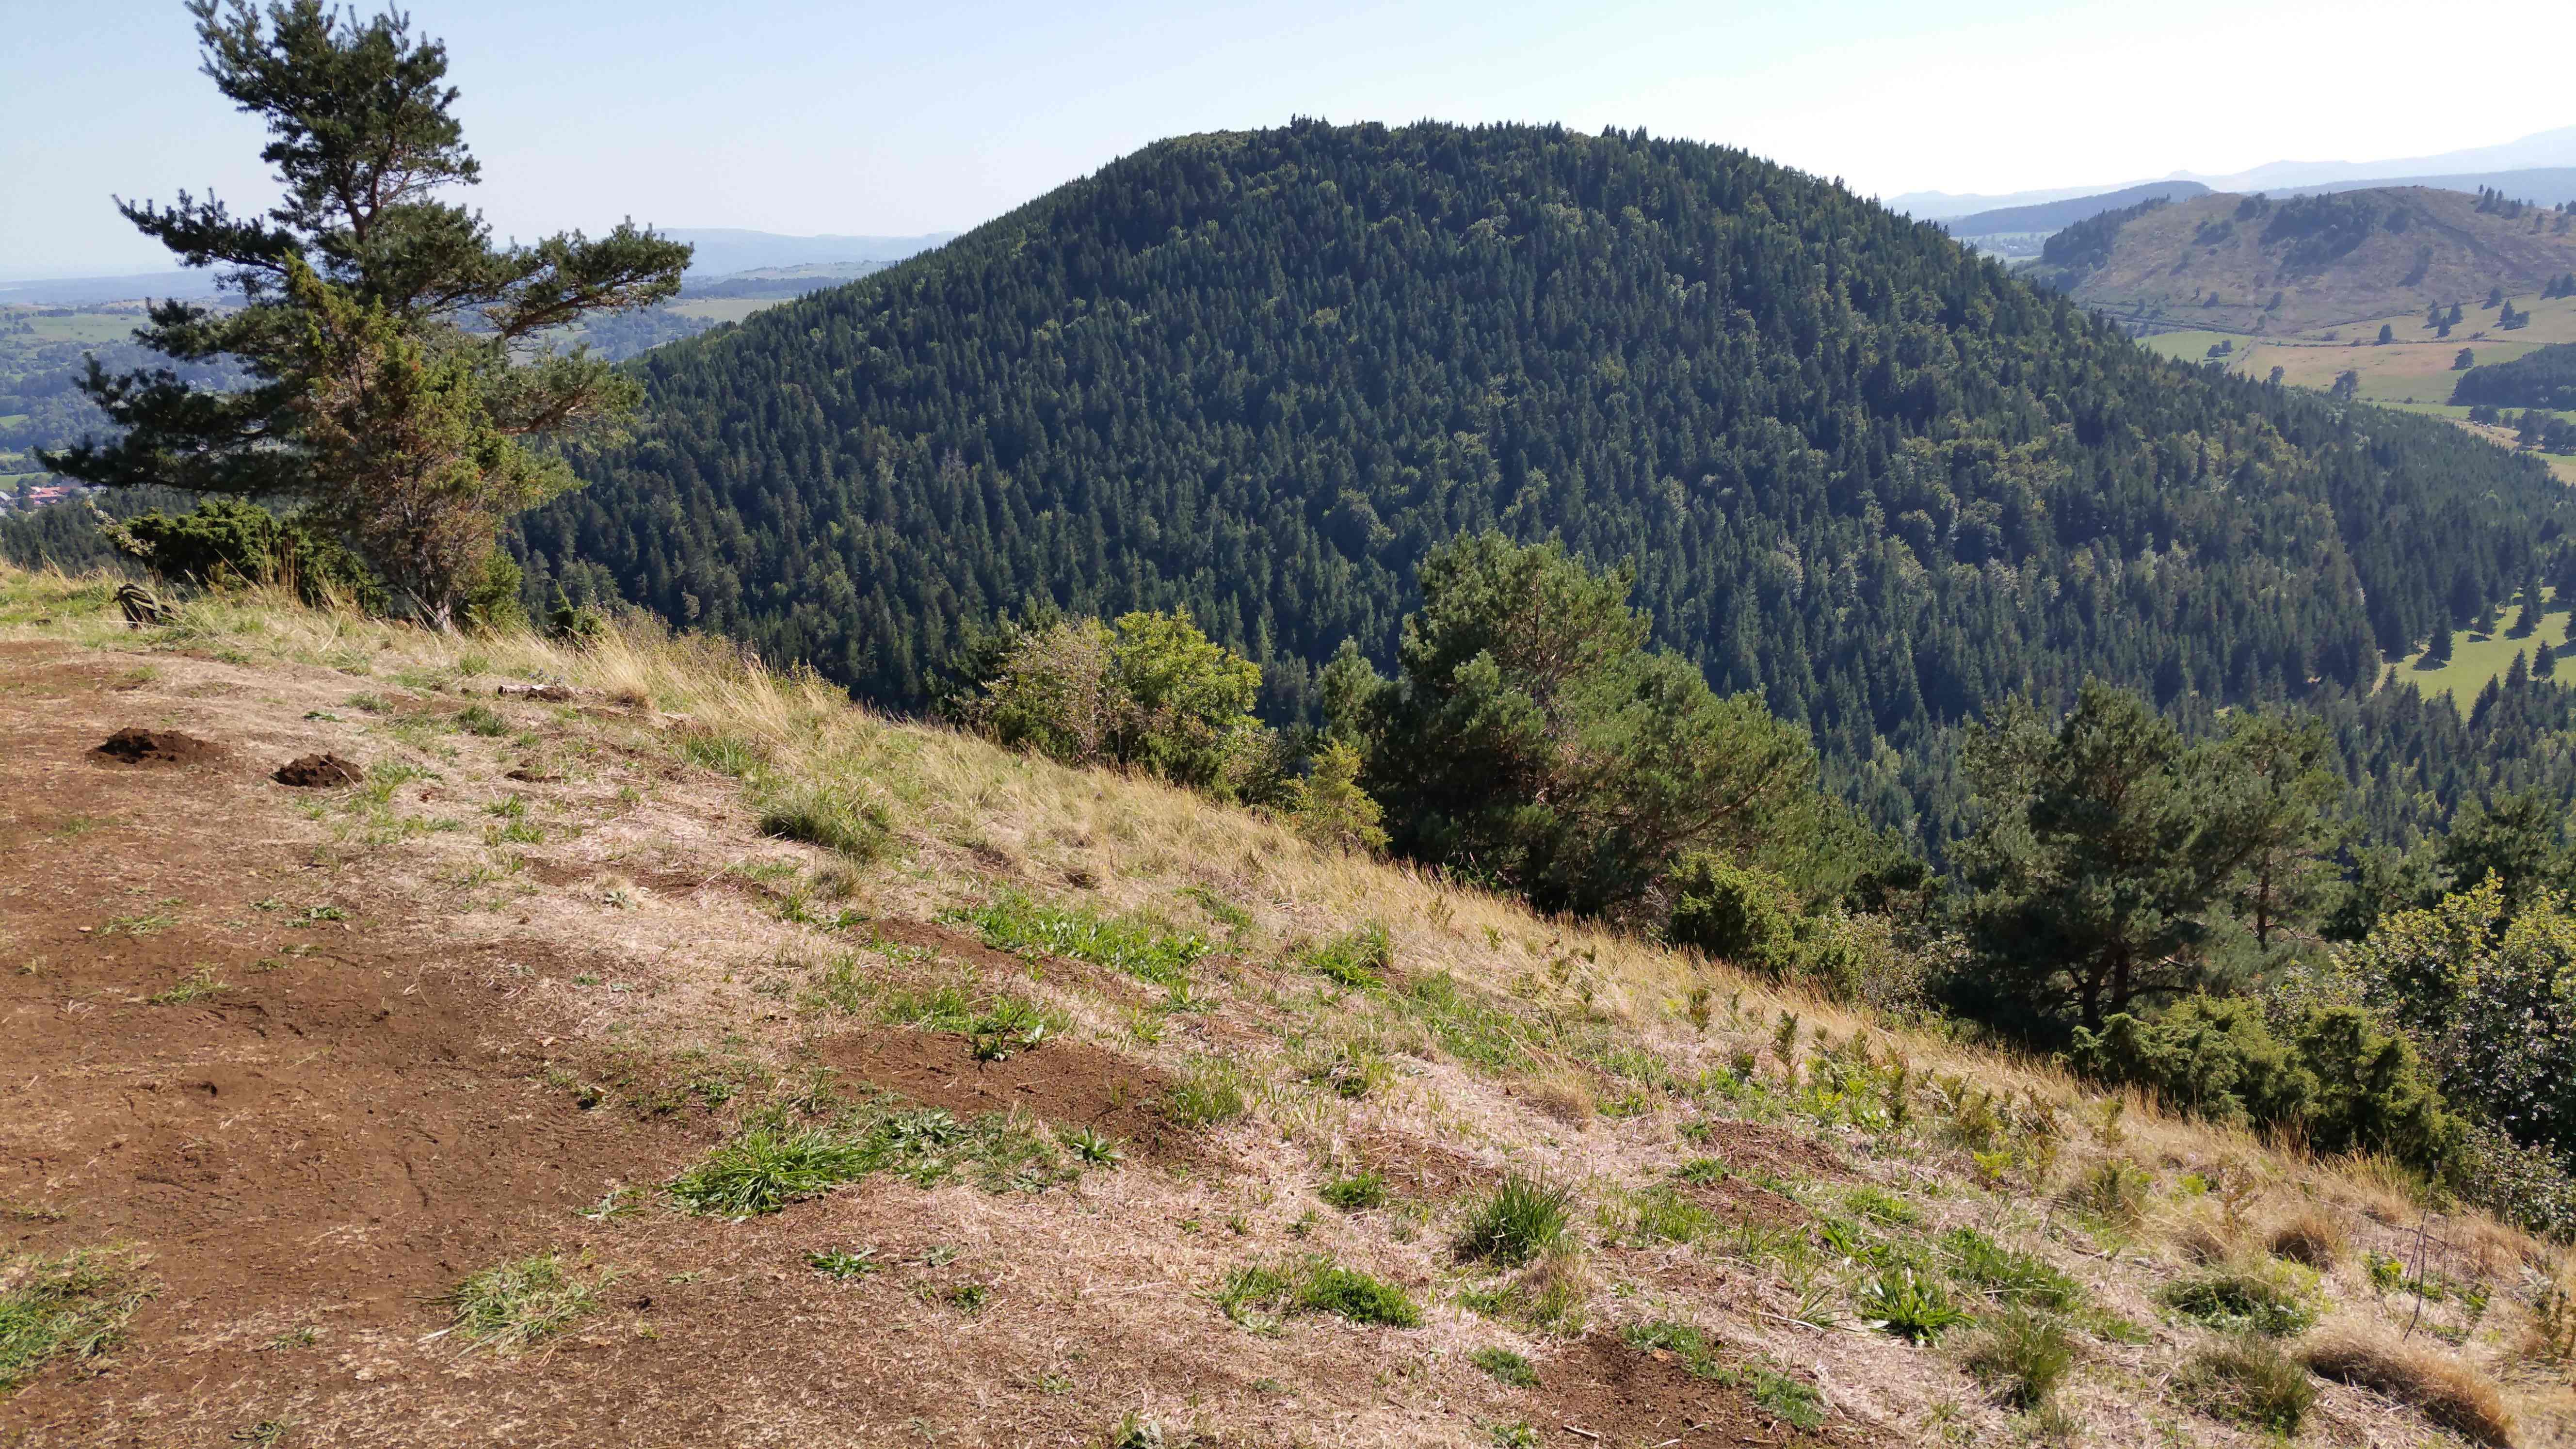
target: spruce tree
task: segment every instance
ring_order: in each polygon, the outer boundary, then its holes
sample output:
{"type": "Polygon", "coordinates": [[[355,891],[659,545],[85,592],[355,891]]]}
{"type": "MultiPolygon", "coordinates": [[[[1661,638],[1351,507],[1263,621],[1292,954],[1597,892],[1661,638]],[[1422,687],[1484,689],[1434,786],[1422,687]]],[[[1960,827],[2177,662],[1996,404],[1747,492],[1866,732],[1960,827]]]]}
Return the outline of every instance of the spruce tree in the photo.
{"type": "Polygon", "coordinates": [[[2422,662],[2432,665],[2448,664],[2453,656],[2453,631],[2448,622],[2436,624],[2422,656],[2422,662]]]}
{"type": "Polygon", "coordinates": [[[190,0],[207,74],[238,109],[262,119],[283,201],[264,215],[237,215],[216,198],[118,204],[123,216],[189,266],[222,266],[239,308],[158,301],[135,340],[184,363],[236,359],[250,385],[226,391],[188,385],[165,369],[109,375],[94,360],[82,388],[126,433],[41,457],[49,469],[108,486],[154,484],[296,504],[353,546],[408,612],[443,629],[477,596],[515,600],[516,573],[494,543],[500,521],[578,485],[562,458],[527,446],[535,436],[598,429],[635,403],[637,384],[583,353],[547,347],[546,335],[591,315],[645,306],[675,292],[691,249],[625,222],[597,240],[568,232],[528,246],[496,247],[480,214],[436,197],[480,178],[456,117],[443,44],[411,33],[407,16],[392,11],[364,21],[314,0],[280,0],[259,11],[247,0],[190,0]]]}

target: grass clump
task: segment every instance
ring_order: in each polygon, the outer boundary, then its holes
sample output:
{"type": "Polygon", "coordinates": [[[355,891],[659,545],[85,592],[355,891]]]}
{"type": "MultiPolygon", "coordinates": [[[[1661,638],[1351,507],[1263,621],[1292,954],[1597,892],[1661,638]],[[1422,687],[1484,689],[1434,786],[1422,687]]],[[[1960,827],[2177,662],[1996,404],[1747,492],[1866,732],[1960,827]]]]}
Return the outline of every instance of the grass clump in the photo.
{"type": "Polygon", "coordinates": [[[1637,1192],[1617,1191],[1600,1208],[1601,1225],[1611,1236],[1635,1244],[1695,1242],[1718,1228],[1717,1215],[1669,1185],[1658,1185],[1637,1192]]]}
{"type": "Polygon", "coordinates": [[[2269,1251],[2275,1256],[2321,1272],[2331,1270],[2347,1251],[2348,1240],[2341,1224],[2325,1211],[2311,1208],[2278,1225],[2270,1236],[2269,1251]]]}
{"type": "Polygon", "coordinates": [[[2060,1312],[2075,1308],[2082,1299],[2082,1289],[2074,1279],[2033,1255],[2009,1249],[1974,1229],[1961,1227],[1946,1234],[1938,1241],[1950,1277],[2006,1304],[2060,1312]]]}
{"type": "Polygon", "coordinates": [[[821,846],[862,864],[883,856],[892,842],[891,814],[882,800],[853,786],[831,781],[808,781],[774,786],[762,792],[758,804],[758,827],[763,834],[821,846]]]}
{"type": "Polygon", "coordinates": [[[2014,1307],[1983,1322],[1966,1346],[1961,1360],[1966,1368],[2015,1408],[2027,1412],[2045,1403],[2075,1363],[2075,1342],[2062,1321],[2053,1316],[2014,1307]]]}
{"type": "Polygon", "coordinates": [[[454,1325],[474,1346],[515,1353],[563,1332],[598,1307],[598,1294],[614,1281],[615,1271],[603,1267],[584,1275],[587,1258],[568,1264],[561,1255],[549,1253],[508,1261],[466,1278],[442,1300],[453,1312],[454,1325]]]}
{"type": "Polygon", "coordinates": [[[2308,1369],[2321,1376],[2373,1390],[2417,1409],[2429,1420],[2476,1443],[2503,1448],[2511,1444],[2513,1424],[2494,1385],[2473,1368],[2431,1348],[2398,1342],[2376,1335],[2350,1330],[2331,1334],[2302,1347],[2299,1355],[2308,1369]]]}
{"type": "Polygon", "coordinates": [[[686,1210],[699,1214],[741,1217],[775,1212],[792,1200],[815,1195],[865,1175],[874,1164],[866,1146],[822,1129],[787,1132],[757,1128],[716,1149],[705,1162],[672,1180],[667,1189],[686,1210]]]}
{"type": "Polygon", "coordinates": [[[146,997],[148,1004],[162,1006],[185,1005],[215,996],[230,988],[227,983],[219,979],[216,968],[211,963],[202,963],[172,987],[146,997]]]}
{"type": "Polygon", "coordinates": [[[1392,963],[1392,947],[1386,927],[1372,922],[1308,949],[1302,956],[1303,964],[1340,986],[1361,991],[1383,986],[1383,973],[1392,963]]]}
{"type": "Polygon", "coordinates": [[[2271,1341],[2255,1334],[2215,1342],[2196,1351],[2172,1380],[2175,1391],[2187,1404],[2216,1418],[2288,1436],[2295,1435],[2313,1403],[2316,1392],[2306,1373],[2271,1341]]]}
{"type": "Polygon", "coordinates": [[[709,730],[693,730],[679,736],[675,744],[676,752],[686,761],[735,778],[746,777],[760,769],[764,762],[764,754],[758,746],[740,736],[709,730]]]}
{"type": "Polygon", "coordinates": [[[1861,1316],[1890,1334],[1915,1343],[1935,1342],[1949,1329],[1970,1321],[1969,1316],[1952,1301],[1940,1281],[1918,1272],[1911,1264],[1884,1267],[1859,1293],[1855,1304],[1861,1316]]]}
{"type": "Polygon", "coordinates": [[[1389,1199],[1390,1193],[1384,1177],[1375,1171],[1363,1171],[1328,1181],[1319,1190],[1319,1195],[1329,1205],[1346,1212],[1353,1212],[1382,1207],[1389,1199]]]}
{"type": "Polygon", "coordinates": [[[2065,1206],[2104,1225],[2121,1230],[2134,1229],[2144,1219],[2151,1179],[2143,1170],[2124,1160],[2111,1159],[2102,1161],[2076,1179],[2060,1197],[2065,1206]]]}
{"type": "Polygon", "coordinates": [[[2157,1294],[2160,1302],[2182,1316],[2223,1331],[2286,1337],[2303,1331],[2315,1322],[2315,1312],[2298,1283],[2269,1264],[2221,1267],[2170,1282],[2157,1294]]]}
{"type": "Polygon", "coordinates": [[[99,1357],[115,1345],[136,1308],[158,1288],[141,1273],[137,1257],[117,1250],[87,1248],[58,1255],[26,1254],[0,1261],[0,1398],[6,1398],[55,1358],[79,1360],[99,1357]]]}
{"type": "Polygon", "coordinates": [[[1459,1255],[1515,1267],[1559,1244],[1566,1236],[1573,1199],[1572,1186],[1516,1173],[1505,1176],[1480,1202],[1456,1240],[1459,1255]]]}
{"type": "Polygon", "coordinates": [[[1296,1313],[1329,1313],[1356,1323],[1406,1328],[1420,1326],[1420,1310],[1405,1289],[1335,1263],[1329,1256],[1317,1255],[1286,1264],[1250,1264],[1228,1273],[1211,1296],[1230,1320],[1257,1331],[1275,1331],[1282,1315],[1296,1313]]]}
{"type": "Polygon", "coordinates": [[[451,718],[455,728],[462,732],[488,738],[499,737],[510,733],[511,727],[506,719],[490,708],[479,704],[466,706],[451,718]]]}
{"type": "Polygon", "coordinates": [[[1241,1119],[1249,1109],[1235,1069],[1225,1063],[1207,1062],[1194,1066],[1172,1090],[1166,1105],[1167,1114],[1180,1125],[1192,1127],[1220,1126],[1241,1119]]]}
{"type": "Polygon", "coordinates": [[[1911,1204],[1878,1188],[1864,1186],[1852,1190],[1845,1195],[1845,1205],[1854,1215],[1879,1226],[1900,1228],[1919,1226],[1922,1220],[1920,1211],[1911,1204]]]}
{"type": "Polygon", "coordinates": [[[987,946],[1027,956],[1050,954],[1114,969],[1166,988],[1187,987],[1189,970],[1211,947],[1195,934],[1174,934],[1158,929],[1157,923],[1135,917],[1109,918],[1087,910],[1044,906],[1015,893],[1004,893],[981,907],[941,913],[941,921],[973,926],[987,946]]]}
{"type": "Polygon", "coordinates": [[[1526,1357],[1515,1351],[1500,1347],[1489,1347],[1471,1352],[1468,1359],[1473,1365],[1497,1381],[1511,1387],[1531,1388],[1537,1386],[1539,1381],[1534,1369],[1526,1357]]]}
{"type": "Polygon", "coordinates": [[[1719,1362],[1705,1335],[1692,1326],[1665,1319],[1627,1326],[1620,1335],[1628,1345],[1641,1351],[1669,1351],[1691,1376],[1745,1392],[1763,1411],[1799,1430],[1821,1429],[1825,1420],[1824,1404],[1814,1388],[1800,1381],[1757,1366],[1730,1367],[1719,1362]]]}

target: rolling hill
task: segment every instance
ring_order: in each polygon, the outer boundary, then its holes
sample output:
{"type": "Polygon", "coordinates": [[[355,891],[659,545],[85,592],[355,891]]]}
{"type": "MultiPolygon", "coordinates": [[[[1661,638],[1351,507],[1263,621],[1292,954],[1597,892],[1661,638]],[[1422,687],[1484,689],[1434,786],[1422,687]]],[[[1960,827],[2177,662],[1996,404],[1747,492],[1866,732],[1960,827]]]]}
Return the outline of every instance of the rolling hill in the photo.
{"type": "Polygon", "coordinates": [[[2223,193],[2167,204],[2148,203],[2092,219],[2053,238],[2034,276],[2139,329],[2213,329],[2258,336],[2295,336],[2408,314],[2421,317],[2429,306],[2478,306],[2494,288],[2529,299],[2576,265],[2576,215],[2546,207],[2492,204],[2477,194],[2405,187],[2362,189],[2280,200],[2223,193]]]}
{"type": "Polygon", "coordinates": [[[621,597],[818,667],[884,705],[917,706],[964,629],[1033,598],[1092,613],[1181,604],[1266,668],[1274,718],[1310,715],[1316,668],[1346,640],[1386,660],[1423,550],[1464,528],[1559,536],[1584,557],[1633,560],[1660,639],[1815,734],[1837,783],[1880,817],[1939,841],[1963,811],[1951,728],[2012,692],[2062,698],[2089,674],[2140,686],[2177,709],[2366,689],[2441,618],[2519,588],[2565,501],[2545,472],[2429,420],[2354,415],[2321,399],[2177,368],[1945,237],[1822,182],[1719,147],[1543,127],[1298,127],[1161,142],[911,262],[640,359],[649,419],[631,442],[577,459],[591,486],[522,522],[530,601],[621,597]]]}

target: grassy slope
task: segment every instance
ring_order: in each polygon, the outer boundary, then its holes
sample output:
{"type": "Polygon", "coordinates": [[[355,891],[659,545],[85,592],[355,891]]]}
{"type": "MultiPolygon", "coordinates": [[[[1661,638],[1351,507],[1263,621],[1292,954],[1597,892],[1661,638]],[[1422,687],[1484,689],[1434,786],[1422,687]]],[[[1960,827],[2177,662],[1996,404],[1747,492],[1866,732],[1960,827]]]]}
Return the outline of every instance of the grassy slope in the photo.
{"type": "Polygon", "coordinates": [[[2477,213],[2475,195],[2423,188],[2386,188],[2371,194],[2379,206],[2408,211],[2414,220],[2403,233],[2379,227],[2353,251],[2299,277],[2284,278],[2281,263],[2292,242],[2261,243],[2264,221],[2233,222],[2241,198],[2230,194],[2197,198],[2152,211],[2122,227],[2106,266],[2088,276],[2075,292],[2079,300],[2122,316],[2143,315],[2178,328],[2206,327],[2249,334],[2308,336],[2333,328],[2349,338],[2367,318],[2374,337],[2378,319],[2411,313],[2419,319],[2430,302],[2475,304],[2498,284],[2527,302],[2551,279],[2576,266],[2576,233],[2531,232],[2529,215],[2514,221],[2477,213]],[[2209,245],[2195,245],[2195,239],[2223,227],[2228,234],[2209,245]],[[2425,246],[2433,248],[2420,278],[2409,284],[2425,246]]]}
{"type": "MultiPolygon", "coordinates": [[[[1621,1328],[1670,1319],[1704,1330],[1725,1363],[1783,1373],[1818,1393],[1837,1443],[2263,1443],[2263,1435],[2209,1418],[2180,1365],[2212,1336],[2156,1301],[2210,1252],[2258,1258],[2273,1224],[2321,1212],[2354,1244],[2311,1291],[2332,1326],[2378,1331],[2419,1311],[2416,1298],[2371,1288],[2358,1245],[2402,1252],[2423,1223],[2494,1296],[2481,1317],[2450,1301],[2419,1306],[2468,1371],[2506,1380],[2528,1444],[2566,1442],[2564,1373],[2517,1360],[2538,1273],[2576,1274],[2563,1257],[2475,1217],[2431,1212],[2370,1164],[2324,1164],[2084,1089],[2043,1064],[1973,1050],[1621,934],[1558,920],[1397,867],[1316,851],[1261,818],[1138,780],[1066,770],[856,709],[814,681],[765,673],[716,648],[632,634],[579,653],[527,637],[455,640],[253,600],[201,601],[173,629],[128,634],[97,585],[0,572],[0,659],[97,658],[151,683],[133,706],[184,728],[204,719],[438,772],[436,787],[312,804],[316,891],[341,873],[417,901],[443,954],[501,942],[522,959],[584,962],[511,989],[520,1025],[486,1028],[556,1062],[615,1052],[628,1078],[752,1083],[687,1118],[701,1143],[630,1164],[639,1210],[540,1230],[647,1285],[739,1282],[744,1305],[708,1335],[605,1309],[585,1343],[657,1340],[642,1358],[481,1359],[461,1373],[424,1303],[410,1332],[372,1338],[368,1373],[297,1392],[295,1418],[313,1442],[353,1441],[432,1412],[455,1443],[504,1442],[533,1416],[571,1426],[597,1396],[684,1424],[660,1377],[704,1361],[740,1440],[1092,1443],[1121,1412],[1141,1409],[1228,1443],[1578,1444],[1562,1395],[1621,1328]],[[1057,1015],[1061,1051],[1100,1051],[1242,1107],[1199,1134],[1218,1171],[1130,1162],[1038,1194],[872,1180],[743,1224],[678,1216],[653,1189],[765,1106],[791,1113],[787,1083],[943,984],[975,998],[1017,992],[1057,1015]],[[1952,1269],[1934,1240],[1973,1227],[2080,1282],[2080,1363],[2047,1424],[2000,1406],[1951,1346],[1915,1348],[1862,1322],[1872,1253],[1952,1269]],[[1008,891],[1219,943],[1185,990],[1050,956],[1015,962],[897,930],[1008,891]],[[1234,1271],[1316,1251],[1408,1287],[1424,1309],[1418,1329],[1219,1311],[1234,1271]],[[1574,1187],[1570,1248],[1516,1273],[1463,1261],[1450,1250],[1477,1198],[1416,1187],[1424,1168],[1474,1182],[1518,1170],[1574,1187]],[[885,811],[892,848],[865,865],[756,833],[748,787],[707,767],[756,760],[771,793],[820,790],[885,811]],[[1374,920],[1392,939],[1389,987],[1348,989],[1304,964],[1313,945],[1374,920]],[[883,1247],[888,1271],[836,1286],[801,1267],[815,1245],[883,1247]],[[1324,1183],[1368,1165],[1397,1182],[1389,1205],[1344,1213],[1317,1200],[1324,1183]],[[494,699],[500,681],[562,679],[581,697],[553,710],[494,699]],[[1468,1358],[1493,1347],[1525,1355],[1541,1387],[1504,1390],[1468,1358]],[[2084,1205],[2107,1170],[2138,1184],[2135,1214],[2084,1205]],[[1673,1196],[1695,1158],[1733,1169],[1714,1197],[1673,1196]],[[958,1309],[938,1242],[991,1294],[958,1309]],[[451,724],[468,699],[506,716],[490,738],[451,724]],[[735,891],[596,884],[597,880],[735,880],[735,891]],[[546,841],[543,882],[501,821],[546,841]],[[487,828],[439,829],[442,810],[487,828]]],[[[0,1411],[0,1424],[154,1424],[191,1443],[260,1417],[267,1355],[232,1353],[174,1302],[140,1307],[124,1373],[90,1382],[57,1373],[0,1411]]],[[[2360,1390],[2326,1384],[2303,1443],[2444,1442],[2424,1421],[2360,1390]]],[[[223,1240],[148,1240],[166,1265],[223,1240]]],[[[1946,1290],[1974,1313],[1997,1308],[1961,1281],[1946,1290]]],[[[698,1287],[651,1288],[684,1308],[698,1287]]],[[[593,1114],[637,1110],[614,1090],[593,1114]]],[[[722,1439],[672,1428],[654,1443],[722,1439]]]]}

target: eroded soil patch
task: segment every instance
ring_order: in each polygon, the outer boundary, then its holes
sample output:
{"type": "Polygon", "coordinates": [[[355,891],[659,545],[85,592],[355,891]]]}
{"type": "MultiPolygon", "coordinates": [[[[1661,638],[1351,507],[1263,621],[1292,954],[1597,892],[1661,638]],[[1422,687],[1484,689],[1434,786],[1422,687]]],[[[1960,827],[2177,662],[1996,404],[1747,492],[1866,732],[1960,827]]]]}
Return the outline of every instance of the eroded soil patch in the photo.
{"type": "Polygon", "coordinates": [[[1720,1446],[1829,1445],[1834,1439],[1798,1431],[1767,1413],[1743,1390],[1693,1376],[1669,1350],[1638,1350],[1609,1334],[1593,1334],[1538,1369],[1540,1383],[1529,1422],[1546,1446],[1671,1445],[1678,1449],[1720,1446]]]}

